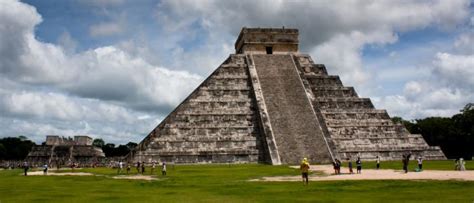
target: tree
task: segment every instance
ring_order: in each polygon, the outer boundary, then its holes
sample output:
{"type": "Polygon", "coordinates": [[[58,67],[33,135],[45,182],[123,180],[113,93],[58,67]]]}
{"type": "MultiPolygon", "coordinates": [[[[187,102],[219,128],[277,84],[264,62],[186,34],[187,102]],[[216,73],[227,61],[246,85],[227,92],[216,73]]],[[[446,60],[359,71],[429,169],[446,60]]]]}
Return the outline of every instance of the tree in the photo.
{"type": "Polygon", "coordinates": [[[105,143],[103,139],[97,138],[98,139],[94,139],[93,142],[93,146],[95,146],[101,148],[105,145],[105,143]]]}
{"type": "Polygon", "coordinates": [[[429,145],[440,146],[447,158],[458,158],[462,157],[466,159],[471,159],[474,155],[474,129],[474,109],[472,104],[469,104],[461,110],[462,113],[454,115],[450,118],[442,117],[431,117],[422,119],[418,119],[414,122],[406,121],[400,118],[394,118],[394,121],[402,122],[411,134],[421,134],[429,145]]]}
{"type": "Polygon", "coordinates": [[[133,142],[129,142],[125,145],[127,146],[129,150],[133,150],[138,144],[133,142]]]}
{"type": "Polygon", "coordinates": [[[20,136],[18,137],[7,137],[0,139],[0,143],[3,147],[3,149],[4,150],[0,149],[4,153],[0,152],[0,160],[21,160],[25,159],[31,149],[35,144],[35,143],[29,140],[24,136],[20,136]]]}

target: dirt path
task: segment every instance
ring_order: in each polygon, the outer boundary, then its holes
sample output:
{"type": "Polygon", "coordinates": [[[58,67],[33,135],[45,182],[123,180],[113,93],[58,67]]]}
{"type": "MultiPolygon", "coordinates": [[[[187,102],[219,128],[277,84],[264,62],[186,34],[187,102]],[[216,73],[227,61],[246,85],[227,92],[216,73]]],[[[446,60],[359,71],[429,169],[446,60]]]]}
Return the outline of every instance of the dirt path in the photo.
{"type": "MultiPolygon", "coordinates": [[[[49,172],[48,171],[47,176],[88,176],[95,175],[91,173],[79,172],[67,172],[59,173],[53,172],[49,172]]],[[[31,172],[28,172],[28,176],[42,176],[44,175],[43,171],[35,171],[31,172]]]]}
{"type": "MultiPolygon", "coordinates": [[[[332,165],[311,165],[311,171],[318,171],[322,172],[327,176],[316,176],[314,175],[310,176],[310,181],[325,181],[348,180],[459,180],[474,181],[474,171],[449,171],[431,170],[427,170],[420,172],[414,172],[404,173],[403,171],[393,170],[385,170],[363,169],[361,174],[348,174],[348,168],[341,168],[341,172],[347,172],[340,175],[332,175],[334,172],[332,165]]],[[[301,176],[276,176],[274,177],[265,177],[258,179],[250,180],[253,181],[301,181],[301,176]]],[[[297,166],[293,166],[293,168],[298,168],[297,166]]]]}
{"type": "Polygon", "coordinates": [[[157,178],[151,176],[141,175],[128,176],[122,175],[118,175],[120,176],[115,176],[112,178],[116,179],[120,179],[137,180],[157,180],[157,178]]]}

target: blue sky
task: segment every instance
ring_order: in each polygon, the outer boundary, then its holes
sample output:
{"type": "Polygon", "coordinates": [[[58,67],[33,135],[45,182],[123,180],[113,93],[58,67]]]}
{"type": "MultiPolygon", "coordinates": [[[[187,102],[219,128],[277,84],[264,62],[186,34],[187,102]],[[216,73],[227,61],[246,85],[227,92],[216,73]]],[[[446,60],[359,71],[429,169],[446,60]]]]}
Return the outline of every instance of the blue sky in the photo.
{"type": "Polygon", "coordinates": [[[208,0],[204,1],[102,0],[27,1],[5,0],[0,2],[0,111],[0,137],[24,135],[40,143],[47,134],[65,135],[86,134],[116,143],[139,142],[150,131],[233,51],[234,41],[242,27],[294,27],[300,30],[300,51],[311,55],[316,62],[325,64],[330,74],[340,75],[345,85],[354,86],[359,95],[371,98],[377,108],[386,109],[391,116],[400,116],[407,119],[423,118],[429,116],[450,116],[458,112],[466,103],[474,102],[474,27],[473,2],[468,0],[382,1],[228,1],[208,0]]]}

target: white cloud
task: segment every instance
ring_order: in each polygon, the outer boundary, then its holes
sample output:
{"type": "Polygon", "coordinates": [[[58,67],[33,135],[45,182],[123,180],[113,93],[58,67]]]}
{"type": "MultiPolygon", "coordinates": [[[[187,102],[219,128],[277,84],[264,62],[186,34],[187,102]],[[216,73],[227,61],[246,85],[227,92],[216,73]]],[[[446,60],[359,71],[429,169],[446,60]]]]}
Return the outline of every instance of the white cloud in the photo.
{"type": "Polygon", "coordinates": [[[90,26],[89,30],[89,34],[93,37],[105,37],[122,33],[124,30],[124,28],[120,23],[116,22],[107,22],[103,23],[97,24],[90,26]]]}

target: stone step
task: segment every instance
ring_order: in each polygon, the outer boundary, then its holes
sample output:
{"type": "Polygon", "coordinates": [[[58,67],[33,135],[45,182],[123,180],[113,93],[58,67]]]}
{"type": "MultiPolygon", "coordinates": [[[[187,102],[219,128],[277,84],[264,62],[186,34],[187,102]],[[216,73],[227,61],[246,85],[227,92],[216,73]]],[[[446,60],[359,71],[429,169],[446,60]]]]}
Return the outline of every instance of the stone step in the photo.
{"type": "Polygon", "coordinates": [[[199,91],[193,98],[193,100],[211,100],[215,101],[238,100],[249,100],[249,101],[253,99],[250,95],[248,91],[199,91]]]}
{"type": "Polygon", "coordinates": [[[377,134],[396,133],[405,133],[397,129],[397,126],[393,126],[387,125],[389,126],[328,126],[328,129],[331,134],[351,135],[359,133],[377,134]]]}
{"type": "Polygon", "coordinates": [[[322,114],[325,119],[328,120],[336,119],[337,120],[361,120],[372,119],[389,120],[390,118],[386,111],[374,112],[369,112],[360,112],[356,113],[352,112],[342,113],[344,112],[332,113],[326,113],[328,112],[322,113],[322,114]]]}
{"type": "Polygon", "coordinates": [[[257,130],[257,125],[252,127],[232,128],[233,127],[223,128],[182,128],[164,127],[158,130],[157,130],[156,134],[160,137],[172,136],[173,137],[180,138],[192,136],[213,136],[217,138],[215,139],[220,139],[226,137],[240,137],[253,136],[257,136],[258,131],[257,130]]]}
{"type": "Polygon", "coordinates": [[[316,87],[313,86],[311,89],[315,97],[320,98],[324,98],[329,97],[333,98],[334,97],[341,97],[345,98],[350,97],[355,97],[357,98],[358,96],[353,87],[330,86],[322,86],[326,88],[316,87]]]}
{"type": "Polygon", "coordinates": [[[304,77],[309,83],[309,84],[311,87],[316,86],[343,86],[343,85],[339,77],[340,76],[328,75],[304,75],[304,77]]]}
{"type": "Polygon", "coordinates": [[[198,89],[201,91],[201,90],[210,91],[246,91],[250,91],[251,89],[251,87],[247,84],[238,84],[240,85],[226,86],[202,86],[198,89]]]}
{"type": "Polygon", "coordinates": [[[325,109],[373,109],[374,107],[370,99],[366,98],[335,98],[331,99],[327,98],[316,98],[313,102],[313,104],[316,108],[325,109]]]}

